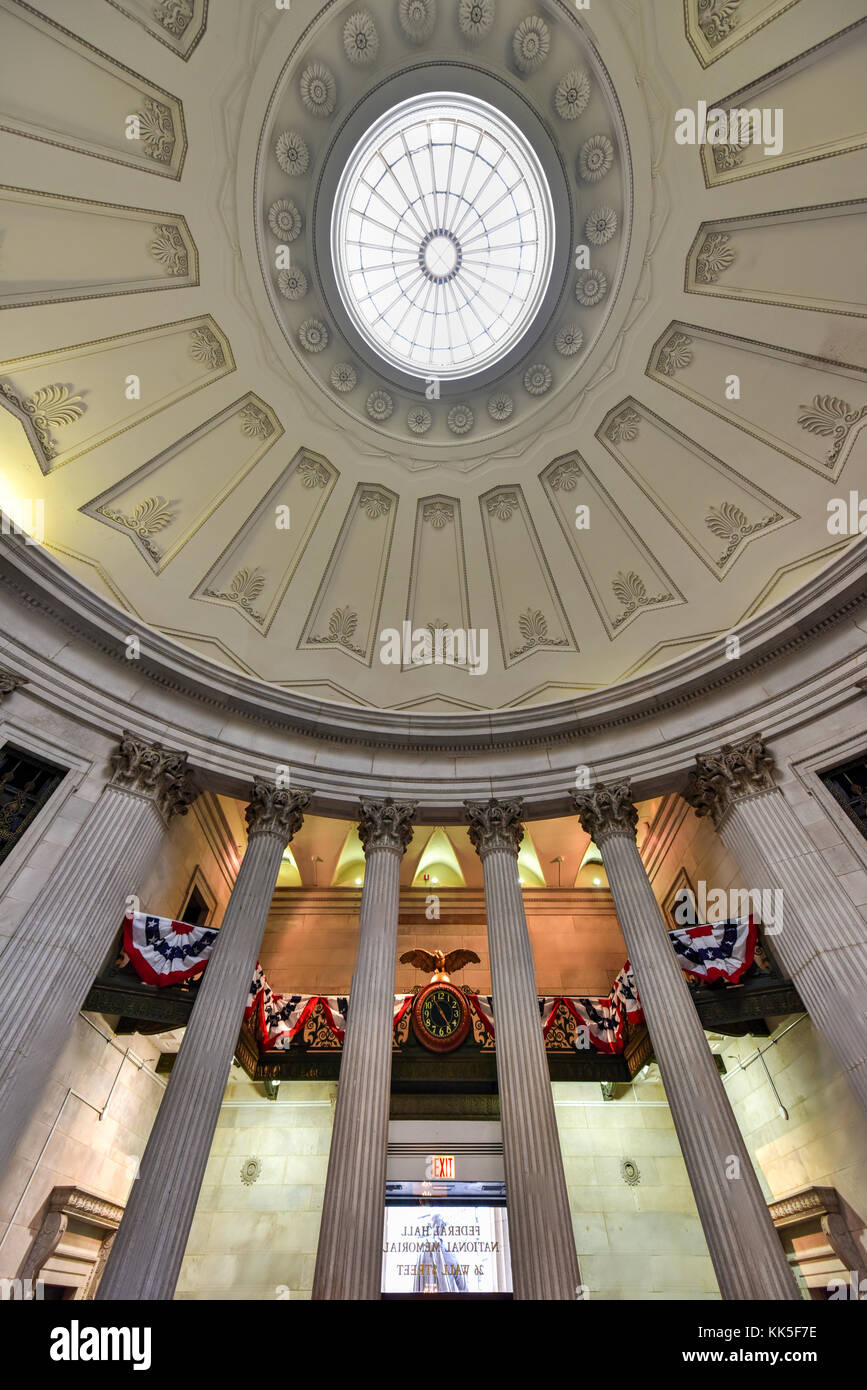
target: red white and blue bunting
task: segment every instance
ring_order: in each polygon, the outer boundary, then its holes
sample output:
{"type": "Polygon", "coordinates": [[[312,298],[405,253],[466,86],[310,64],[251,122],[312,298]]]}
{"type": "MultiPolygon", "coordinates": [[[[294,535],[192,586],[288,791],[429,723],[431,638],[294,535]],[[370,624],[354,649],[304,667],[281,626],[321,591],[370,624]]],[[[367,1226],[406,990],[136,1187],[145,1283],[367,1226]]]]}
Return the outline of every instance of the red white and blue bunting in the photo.
{"type": "Polygon", "coordinates": [[[757,936],[756,926],[751,915],[723,922],[677,929],[668,933],[682,970],[702,981],[709,983],[724,981],[731,984],[737,983],[753,963],[757,936]]]}
{"type": "MultiPolygon", "coordinates": [[[[261,967],[258,963],[251,984],[244,1016],[248,1020],[253,1019],[256,1033],[265,1050],[285,1050],[303,1029],[312,1012],[320,1005],[327,1024],[338,1041],[343,1044],[350,1000],[345,996],[306,996],[273,993],[261,967]]],[[[396,1026],[413,1002],[414,995],[395,994],[394,999],[394,1025],[396,1026]]]]}
{"type": "MultiPolygon", "coordinates": [[[[159,986],[177,984],[200,973],[206,966],[219,931],[138,912],[124,918],[124,947],[142,981],[159,986]]],[[[579,1023],[576,1048],[590,1046],[601,1052],[622,1053],[627,1030],[645,1021],[632,966],[627,960],[607,997],[553,996],[538,999],[543,1033],[547,1036],[562,1003],[579,1023]]],[[[752,915],[723,922],[675,929],[668,933],[681,969],[697,982],[737,984],[754,962],[757,931],[752,915]]],[[[344,1039],[350,1000],[345,996],[306,996],[273,993],[259,963],[250,986],[244,1018],[253,1020],[262,1046],[268,1050],[288,1048],[317,1006],[321,1004],[326,1021],[341,1045],[344,1039]]],[[[495,1035],[493,997],[470,993],[467,1000],[490,1038],[495,1035]]],[[[394,995],[394,1026],[412,1005],[414,994],[394,995]]]]}
{"type": "Polygon", "coordinates": [[[168,986],[178,984],[201,972],[207,963],[219,932],[203,926],[191,926],[174,920],[138,912],[125,917],[123,933],[124,948],[140,978],[149,985],[168,986]]]}

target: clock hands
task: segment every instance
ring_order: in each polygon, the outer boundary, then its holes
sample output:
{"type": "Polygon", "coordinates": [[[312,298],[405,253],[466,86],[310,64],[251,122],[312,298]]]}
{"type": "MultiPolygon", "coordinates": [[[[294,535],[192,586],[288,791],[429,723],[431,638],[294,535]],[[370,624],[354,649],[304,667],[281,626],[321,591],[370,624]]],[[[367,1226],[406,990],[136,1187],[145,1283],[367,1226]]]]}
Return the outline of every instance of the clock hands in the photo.
{"type": "Polygon", "coordinates": [[[434,1008],[435,1008],[443,1022],[443,1023],[447,1028],[450,1026],[448,1021],[439,1006],[435,999],[432,999],[432,1003],[434,1008]]]}

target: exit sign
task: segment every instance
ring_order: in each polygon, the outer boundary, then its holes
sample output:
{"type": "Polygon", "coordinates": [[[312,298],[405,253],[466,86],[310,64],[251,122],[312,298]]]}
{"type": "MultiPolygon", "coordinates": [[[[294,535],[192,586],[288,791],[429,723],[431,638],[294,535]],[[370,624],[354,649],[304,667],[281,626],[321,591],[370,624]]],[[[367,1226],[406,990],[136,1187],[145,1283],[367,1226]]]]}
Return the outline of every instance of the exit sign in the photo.
{"type": "Polygon", "coordinates": [[[429,1177],[434,1180],[454,1180],[454,1155],[431,1155],[428,1160],[429,1177]]]}

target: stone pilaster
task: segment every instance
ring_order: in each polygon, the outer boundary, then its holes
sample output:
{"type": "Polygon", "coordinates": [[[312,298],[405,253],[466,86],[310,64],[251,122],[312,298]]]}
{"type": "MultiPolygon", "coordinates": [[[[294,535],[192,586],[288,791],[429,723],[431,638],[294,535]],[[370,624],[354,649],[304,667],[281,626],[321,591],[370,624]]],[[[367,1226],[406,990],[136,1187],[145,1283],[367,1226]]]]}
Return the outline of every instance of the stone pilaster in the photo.
{"type": "Polygon", "coordinates": [[[779,890],[781,908],[774,923],[766,923],[774,953],[796,986],[813,1022],[830,1044],[862,1104],[867,1108],[867,1015],[863,1005],[867,966],[867,926],[837,878],[807,834],[773,777],[774,760],[762,740],[756,735],[741,745],[726,745],[713,753],[699,755],[685,795],[700,817],[709,815],[747,880],[745,889],[765,892],[779,890]]]}
{"type": "Polygon", "coordinates": [[[207,1163],[283,852],[302,824],[309,793],[283,789],[257,777],[246,812],[248,844],[185,1034],[97,1293],[99,1300],[172,1299],[207,1163]]]}
{"type": "Polygon", "coordinates": [[[379,1300],[381,1292],[382,1256],[399,896],[401,861],[411,838],[416,803],[395,803],[389,797],[381,802],[362,800],[359,834],[365,852],[366,866],[362,891],[358,953],[352,980],[314,1278],[312,1297],[317,1300],[379,1300]]]}
{"type": "Polygon", "coordinates": [[[796,1286],[677,959],[635,841],[637,815],[628,781],[572,794],[582,826],[599,846],[669,1104],[722,1296],[734,1300],[786,1300],[800,1298],[796,1286]]]}
{"type": "Polygon", "coordinates": [[[535,974],[517,866],[517,853],[523,834],[520,800],[490,801],[486,803],[466,802],[470,840],[482,860],[495,1018],[496,1060],[501,1111],[511,1260],[514,1298],[526,1300],[575,1300],[580,1279],[569,1203],[538,1005],[535,974]]]}
{"type": "Polygon", "coordinates": [[[185,813],[196,794],[187,768],[187,755],[125,733],[112,759],[113,775],[41,893],[28,910],[4,952],[0,974],[0,1112],[5,1117],[0,1138],[0,1174],[5,1168],[21,1133],[38,1102],[48,1076],[67,1041],[75,1017],[122,922],[127,897],[139,888],[173,816],[185,813]]]}

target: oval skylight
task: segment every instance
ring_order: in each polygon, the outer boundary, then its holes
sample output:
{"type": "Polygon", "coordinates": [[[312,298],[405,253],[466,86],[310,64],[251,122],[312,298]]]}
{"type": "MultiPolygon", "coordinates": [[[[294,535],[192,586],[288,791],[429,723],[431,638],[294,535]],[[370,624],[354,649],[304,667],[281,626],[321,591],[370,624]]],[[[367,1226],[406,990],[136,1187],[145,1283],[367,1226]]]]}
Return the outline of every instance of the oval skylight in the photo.
{"type": "Polygon", "coordinates": [[[337,284],[345,307],[360,336],[388,363],[422,377],[466,378],[505,357],[529,328],[549,285],[554,248],[554,221],[551,194],[539,160],[518,126],[491,105],[464,95],[443,93],[416,97],[395,106],[360,139],[349,158],[339,182],[332,221],[332,253],[337,284]]]}

